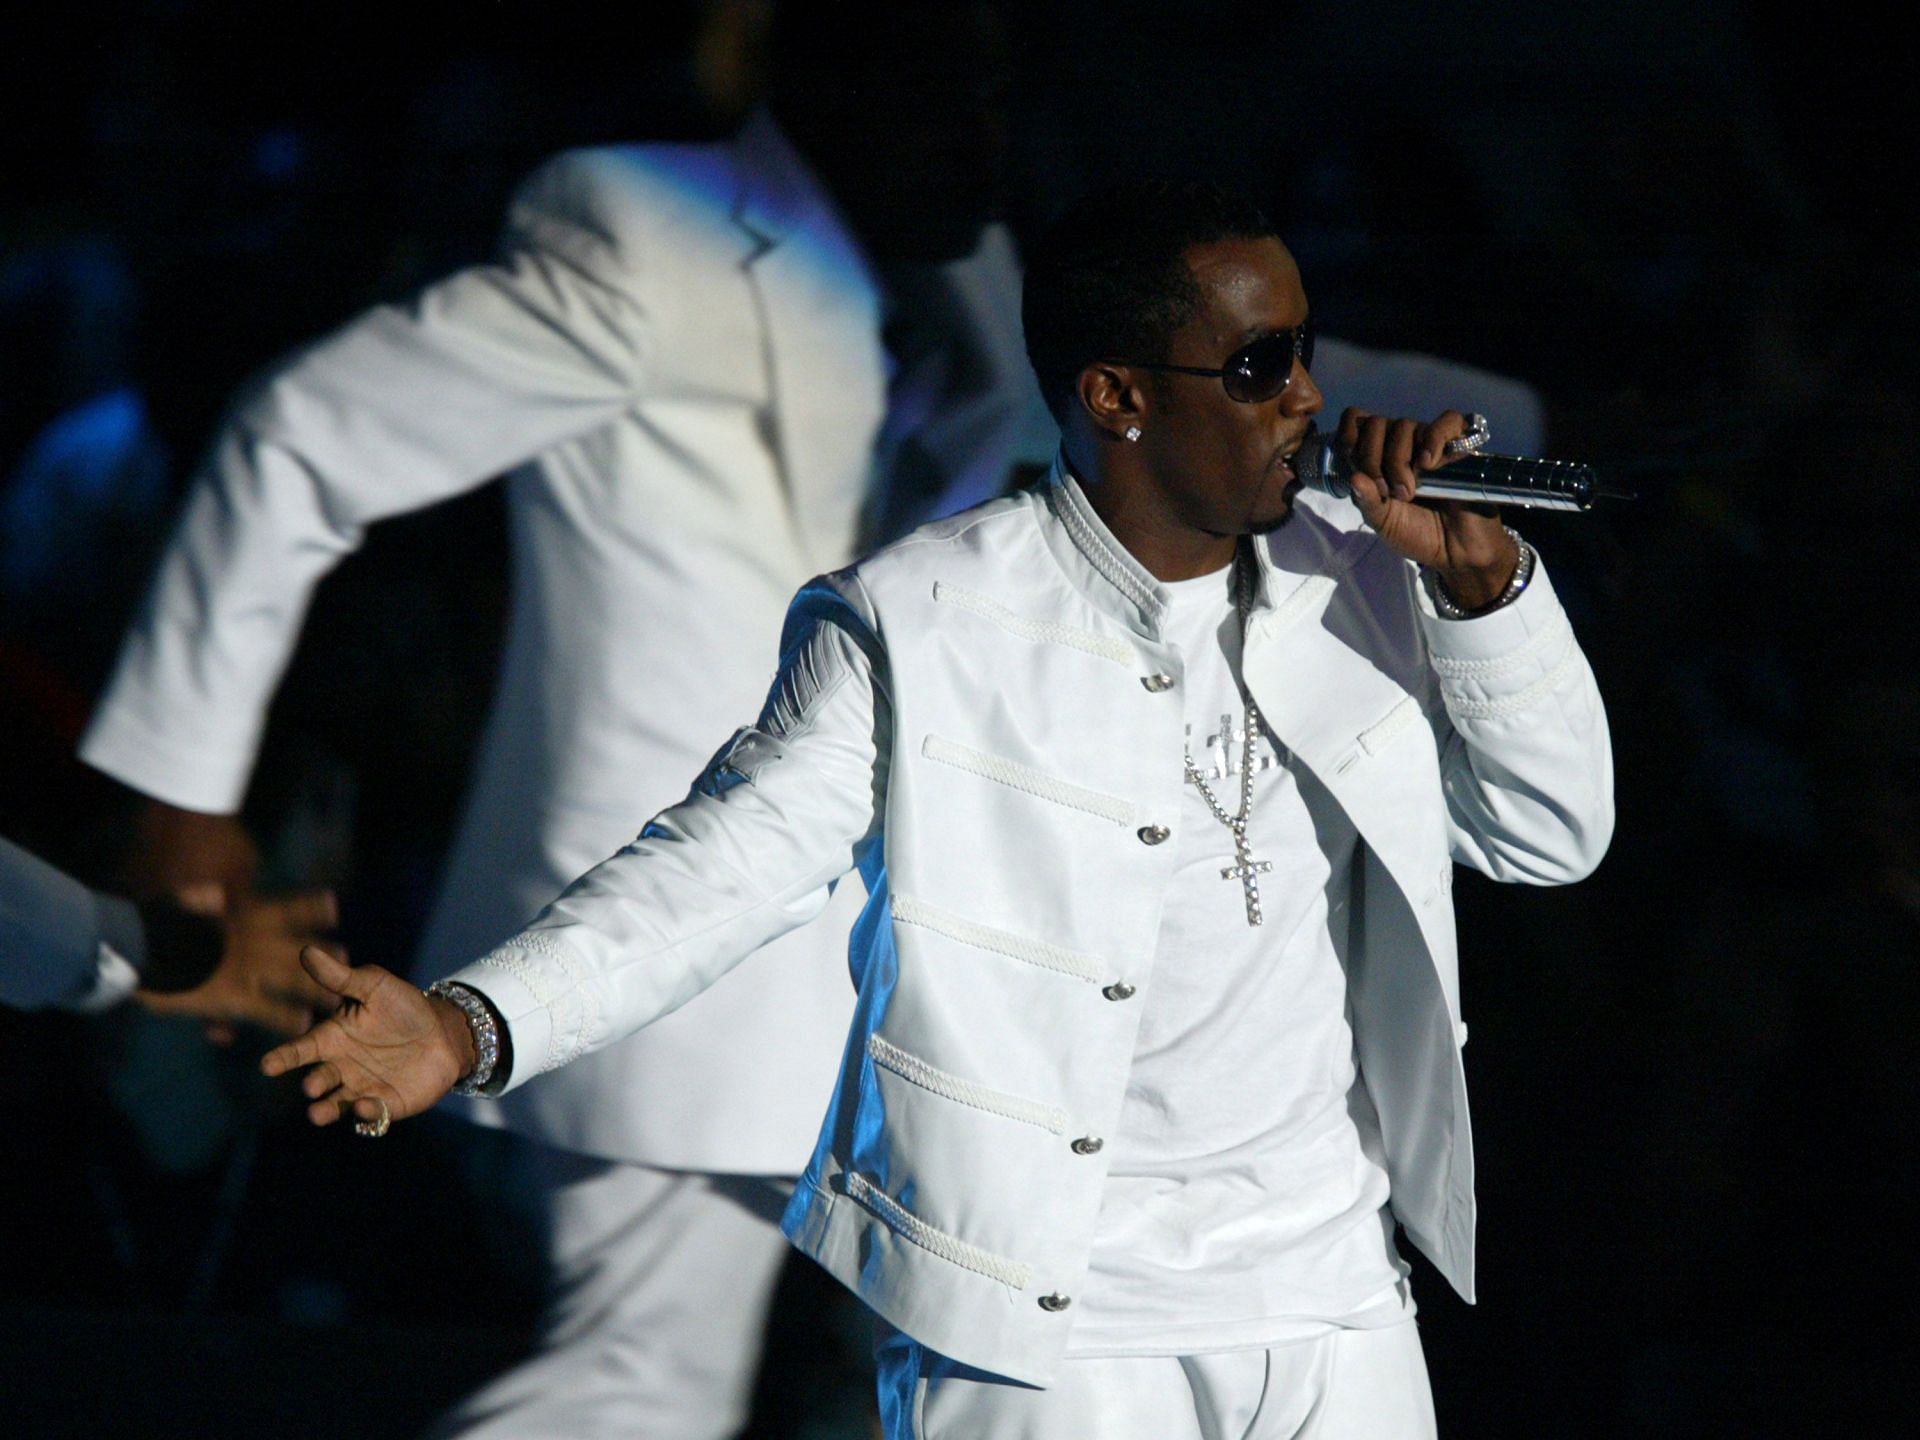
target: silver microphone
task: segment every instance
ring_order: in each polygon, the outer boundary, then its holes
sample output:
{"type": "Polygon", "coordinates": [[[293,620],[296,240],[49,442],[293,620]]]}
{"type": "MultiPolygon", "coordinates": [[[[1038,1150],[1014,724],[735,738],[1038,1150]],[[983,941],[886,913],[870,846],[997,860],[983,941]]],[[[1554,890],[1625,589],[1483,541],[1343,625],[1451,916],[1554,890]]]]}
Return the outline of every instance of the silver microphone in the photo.
{"type": "MultiPolygon", "coordinates": [[[[1631,493],[1606,486],[1592,466],[1580,463],[1472,452],[1449,461],[1443,470],[1418,472],[1418,497],[1569,511],[1589,511],[1598,498],[1633,498],[1631,493]]],[[[1291,462],[1298,478],[1306,487],[1340,498],[1350,498],[1352,467],[1324,432],[1311,431],[1291,462]]]]}

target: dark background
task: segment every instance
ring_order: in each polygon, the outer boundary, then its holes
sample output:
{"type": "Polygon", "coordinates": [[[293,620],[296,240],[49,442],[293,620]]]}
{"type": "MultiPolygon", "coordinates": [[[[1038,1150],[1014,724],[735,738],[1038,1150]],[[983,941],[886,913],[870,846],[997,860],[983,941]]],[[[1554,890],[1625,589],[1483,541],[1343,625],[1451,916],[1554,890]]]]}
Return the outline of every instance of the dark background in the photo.
{"type": "MultiPolygon", "coordinates": [[[[1589,883],[1544,893],[1461,880],[1459,899],[1482,1208],[1481,1305],[1462,1306],[1427,1269],[1415,1281],[1444,1434],[1463,1436],[1907,1433],[1896,1324],[1907,1291],[1920,981],[1920,695],[1908,625],[1915,375],[1914,125],[1899,37],[1826,14],[1723,3],[1522,4],[1065,4],[1021,7],[1011,219],[1027,235],[1089,182],[1193,174],[1247,189],[1283,221],[1323,329],[1351,340],[1474,361],[1533,382],[1549,400],[1551,453],[1603,463],[1640,486],[1640,501],[1590,518],[1528,517],[1600,677],[1615,731],[1621,805],[1613,854],[1589,883]]],[[[0,21],[0,833],[97,878],[111,874],[121,799],[69,758],[192,459],[249,372],[363,308],[485,254],[509,187],[539,157],[570,144],[725,134],[752,97],[754,3],[293,5],[78,0],[0,21]],[[122,428],[78,432],[111,457],[85,503],[37,513],[26,480],[55,420],[107,395],[122,428]]],[[[95,1021],[0,1014],[0,1430],[9,1435],[402,1436],[524,1344],[540,1276],[490,1143],[430,1120],[370,1147],[306,1129],[290,1094],[252,1076],[256,1045],[209,1053],[193,1032],[126,1013],[95,1021]]],[[[397,964],[418,930],[493,674],[506,571],[497,494],[486,492],[386,526],[323,587],[248,806],[275,881],[338,885],[355,955],[397,964]]],[[[861,1318],[820,1276],[796,1266],[763,1387],[756,1436],[859,1436],[866,1404],[861,1318]]]]}

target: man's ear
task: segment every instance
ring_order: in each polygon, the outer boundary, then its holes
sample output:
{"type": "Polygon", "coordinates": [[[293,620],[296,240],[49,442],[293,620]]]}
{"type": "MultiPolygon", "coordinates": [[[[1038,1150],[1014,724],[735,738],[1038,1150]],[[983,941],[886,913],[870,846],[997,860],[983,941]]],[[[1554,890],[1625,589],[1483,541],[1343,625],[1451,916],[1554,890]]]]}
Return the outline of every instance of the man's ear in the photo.
{"type": "Polygon", "coordinates": [[[1130,367],[1101,362],[1087,366],[1080,372],[1076,392],[1081,408],[1096,428],[1115,438],[1122,438],[1130,427],[1144,426],[1147,416],[1148,398],[1130,367]]]}

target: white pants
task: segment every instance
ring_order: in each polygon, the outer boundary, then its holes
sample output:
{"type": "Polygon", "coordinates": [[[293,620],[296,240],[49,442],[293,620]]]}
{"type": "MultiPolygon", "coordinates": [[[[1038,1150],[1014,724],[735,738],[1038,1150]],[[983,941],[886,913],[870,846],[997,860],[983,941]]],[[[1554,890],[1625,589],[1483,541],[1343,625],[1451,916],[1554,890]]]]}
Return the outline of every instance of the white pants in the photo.
{"type": "Polygon", "coordinates": [[[746,1424],[771,1296],[788,1248],[776,1225],[792,1181],[665,1171],[530,1145],[549,1219],[553,1287],[534,1355],[457,1405],[429,1433],[451,1440],[726,1440],[746,1424]]]}
{"type": "Polygon", "coordinates": [[[1382,1330],[1348,1330],[1268,1349],[1165,1358],[1067,1359],[1049,1389],[1036,1389],[958,1365],[882,1325],[877,1348],[881,1407],[887,1440],[1230,1440],[1432,1440],[1436,1433],[1430,1390],[1416,1323],[1409,1321],[1382,1330]]]}

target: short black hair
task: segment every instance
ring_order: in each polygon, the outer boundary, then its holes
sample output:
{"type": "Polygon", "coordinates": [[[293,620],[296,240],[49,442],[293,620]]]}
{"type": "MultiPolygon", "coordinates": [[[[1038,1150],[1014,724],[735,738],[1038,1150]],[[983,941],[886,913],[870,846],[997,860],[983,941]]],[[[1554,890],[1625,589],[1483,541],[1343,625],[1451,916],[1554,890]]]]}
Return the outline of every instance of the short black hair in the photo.
{"type": "Polygon", "coordinates": [[[1048,230],[1028,257],[1022,308],[1027,351],[1043,396],[1056,419],[1065,423],[1082,369],[1100,359],[1165,360],[1173,335],[1198,313],[1204,299],[1184,255],[1191,247],[1227,240],[1278,237],[1272,224],[1254,203],[1211,184],[1152,180],[1112,186],[1087,195],[1068,209],[1048,230]]]}

